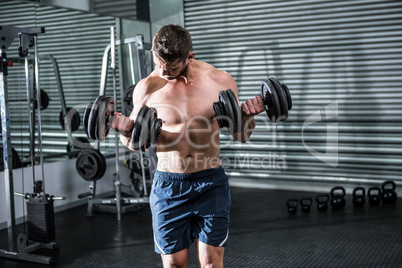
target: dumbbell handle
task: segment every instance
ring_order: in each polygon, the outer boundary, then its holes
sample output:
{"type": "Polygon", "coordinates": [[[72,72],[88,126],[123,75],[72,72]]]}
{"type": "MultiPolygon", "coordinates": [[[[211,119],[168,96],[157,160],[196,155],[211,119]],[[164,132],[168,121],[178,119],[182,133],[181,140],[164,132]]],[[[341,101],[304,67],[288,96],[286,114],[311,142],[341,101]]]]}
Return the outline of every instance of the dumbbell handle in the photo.
{"type": "Polygon", "coordinates": [[[129,117],[125,116],[120,113],[114,112],[113,114],[112,123],[111,127],[116,131],[126,137],[131,137],[131,136],[133,129],[134,124],[134,120],[130,119],[129,117]]]}

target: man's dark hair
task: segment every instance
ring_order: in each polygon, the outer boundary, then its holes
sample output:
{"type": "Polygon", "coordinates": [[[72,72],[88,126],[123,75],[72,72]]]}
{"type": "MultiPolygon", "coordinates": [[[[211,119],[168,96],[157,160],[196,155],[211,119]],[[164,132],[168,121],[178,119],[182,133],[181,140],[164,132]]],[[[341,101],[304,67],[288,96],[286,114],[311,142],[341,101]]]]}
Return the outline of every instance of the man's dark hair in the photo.
{"type": "Polygon", "coordinates": [[[178,25],[169,24],[160,28],[154,37],[153,42],[152,51],[158,58],[164,62],[175,62],[176,60],[185,61],[188,55],[192,50],[192,42],[191,37],[187,30],[182,27],[178,25]]]}

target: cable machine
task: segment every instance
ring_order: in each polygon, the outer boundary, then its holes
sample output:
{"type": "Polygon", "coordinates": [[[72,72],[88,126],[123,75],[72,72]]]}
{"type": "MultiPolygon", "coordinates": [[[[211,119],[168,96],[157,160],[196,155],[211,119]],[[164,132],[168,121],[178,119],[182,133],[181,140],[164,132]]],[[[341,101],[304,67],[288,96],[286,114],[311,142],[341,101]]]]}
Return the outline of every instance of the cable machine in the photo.
{"type": "MultiPolygon", "coordinates": [[[[0,103],[4,169],[8,240],[8,250],[0,249],[0,257],[44,264],[54,264],[55,260],[51,257],[31,253],[41,248],[52,249],[57,249],[58,247],[55,241],[55,229],[53,203],[54,200],[61,200],[65,197],[56,197],[46,194],[45,187],[41,133],[41,119],[40,110],[41,104],[39,80],[39,67],[37,48],[37,35],[45,32],[44,27],[26,28],[20,28],[12,26],[0,25],[0,103]],[[34,65],[35,87],[37,95],[37,111],[40,161],[42,172],[42,180],[35,180],[33,149],[31,155],[33,178],[33,193],[20,193],[14,192],[12,153],[11,148],[10,122],[8,89],[7,85],[8,67],[12,65],[7,61],[7,56],[6,51],[13,41],[18,36],[19,38],[19,46],[18,51],[20,57],[25,58],[25,69],[26,77],[28,112],[31,108],[31,94],[29,85],[28,62],[28,48],[34,48],[34,65]],[[26,199],[27,205],[28,227],[28,236],[23,233],[16,235],[15,208],[14,195],[20,196],[26,199]]],[[[30,113],[29,118],[29,124],[31,130],[35,127],[30,113]]],[[[35,139],[32,135],[30,139],[35,139]]]]}

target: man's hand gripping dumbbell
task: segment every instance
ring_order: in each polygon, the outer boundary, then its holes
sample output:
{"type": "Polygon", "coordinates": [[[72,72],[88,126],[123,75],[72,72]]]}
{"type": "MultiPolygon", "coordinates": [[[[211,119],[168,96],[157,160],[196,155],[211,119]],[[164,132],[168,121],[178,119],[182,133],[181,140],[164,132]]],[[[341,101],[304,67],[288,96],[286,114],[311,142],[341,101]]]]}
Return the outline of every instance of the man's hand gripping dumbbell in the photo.
{"type": "Polygon", "coordinates": [[[156,109],[152,107],[144,106],[140,109],[135,121],[134,121],[120,113],[114,111],[115,101],[112,97],[99,96],[95,101],[88,104],[83,116],[83,122],[84,130],[90,139],[102,141],[108,136],[111,127],[112,128],[124,136],[131,138],[132,149],[144,151],[148,150],[151,144],[157,144],[161,132],[162,120],[158,118],[156,109]]]}

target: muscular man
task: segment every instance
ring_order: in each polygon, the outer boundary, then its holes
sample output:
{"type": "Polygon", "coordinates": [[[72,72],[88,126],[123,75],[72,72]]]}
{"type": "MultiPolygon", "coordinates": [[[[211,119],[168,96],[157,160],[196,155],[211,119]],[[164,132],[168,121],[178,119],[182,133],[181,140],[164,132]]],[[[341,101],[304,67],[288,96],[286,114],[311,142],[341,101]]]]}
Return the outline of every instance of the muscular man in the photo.
{"type": "MultiPolygon", "coordinates": [[[[223,256],[229,229],[229,211],[231,203],[228,180],[220,161],[219,125],[214,117],[213,102],[217,101],[219,91],[231,88],[237,96],[238,91],[234,79],[226,72],[217,69],[209,64],[195,59],[190,34],[183,28],[176,25],[168,25],[161,28],[154,37],[152,50],[155,68],[151,74],[137,84],[133,96],[134,108],[129,118],[135,119],[141,107],[145,105],[156,108],[158,115],[163,121],[162,133],[157,144],[157,152],[158,162],[150,196],[150,203],[153,219],[155,251],[162,255],[163,267],[188,267],[189,247],[195,239],[200,267],[223,267],[223,256]]],[[[242,104],[242,120],[245,131],[232,135],[237,141],[247,142],[255,126],[253,116],[265,110],[261,97],[257,97],[242,104]]],[[[123,144],[132,150],[130,138],[122,135],[121,140],[123,144]]],[[[124,124],[124,118],[120,119],[116,116],[118,124],[124,124]]]]}

